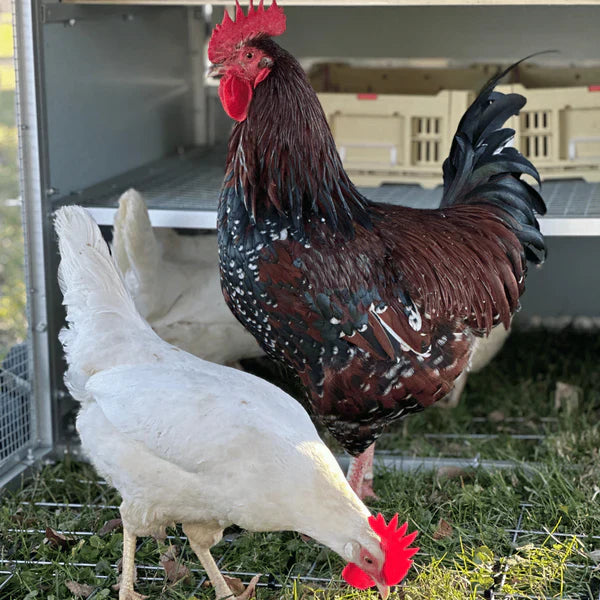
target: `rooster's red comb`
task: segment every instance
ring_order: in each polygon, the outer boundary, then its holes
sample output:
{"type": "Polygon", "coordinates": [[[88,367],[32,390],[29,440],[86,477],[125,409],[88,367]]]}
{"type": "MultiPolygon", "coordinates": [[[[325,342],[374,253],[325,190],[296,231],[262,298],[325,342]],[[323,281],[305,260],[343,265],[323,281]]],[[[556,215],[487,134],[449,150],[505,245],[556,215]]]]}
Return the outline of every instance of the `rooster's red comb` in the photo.
{"type": "Polygon", "coordinates": [[[268,9],[264,9],[264,0],[260,0],[258,8],[254,10],[253,0],[250,0],[248,15],[245,15],[238,1],[236,0],[236,19],[234,22],[225,11],[222,23],[215,26],[208,47],[208,56],[210,61],[214,63],[223,62],[240,43],[260,35],[275,36],[283,34],[286,28],[286,18],[282,9],[276,4],[276,0],[273,0],[271,5],[268,9]]]}
{"type": "Polygon", "coordinates": [[[398,514],[395,514],[387,525],[383,516],[380,512],[376,517],[371,516],[368,521],[372,529],[381,539],[381,547],[385,555],[385,560],[382,572],[384,578],[385,584],[390,586],[398,584],[406,575],[412,564],[411,557],[420,549],[417,547],[409,547],[417,535],[417,530],[405,536],[409,524],[406,521],[402,526],[398,527],[398,514]]]}

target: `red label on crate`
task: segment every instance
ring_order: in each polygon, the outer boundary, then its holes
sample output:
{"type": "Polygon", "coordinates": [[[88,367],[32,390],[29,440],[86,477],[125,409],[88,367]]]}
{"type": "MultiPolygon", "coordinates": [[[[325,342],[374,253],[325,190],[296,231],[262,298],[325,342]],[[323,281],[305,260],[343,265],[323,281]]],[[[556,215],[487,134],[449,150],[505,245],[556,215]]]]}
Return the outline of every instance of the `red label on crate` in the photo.
{"type": "Polygon", "coordinates": [[[357,94],[357,99],[362,100],[374,100],[378,98],[378,94],[370,93],[361,93],[357,94]]]}
{"type": "Polygon", "coordinates": [[[589,87],[588,85],[588,90],[592,92],[600,92],[600,85],[590,85],[589,87]]]}

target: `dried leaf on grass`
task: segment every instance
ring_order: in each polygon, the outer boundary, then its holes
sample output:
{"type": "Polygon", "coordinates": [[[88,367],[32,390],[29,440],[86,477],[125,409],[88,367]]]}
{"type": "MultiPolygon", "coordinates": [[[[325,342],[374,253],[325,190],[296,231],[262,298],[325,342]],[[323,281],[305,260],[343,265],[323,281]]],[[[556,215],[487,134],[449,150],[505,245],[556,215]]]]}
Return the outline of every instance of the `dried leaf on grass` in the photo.
{"type": "Polygon", "coordinates": [[[33,518],[26,518],[22,507],[19,507],[11,517],[10,517],[12,521],[25,528],[30,527],[36,524],[37,520],[33,518]]]}
{"type": "Polygon", "coordinates": [[[178,547],[171,544],[170,543],[168,547],[160,556],[160,561],[167,560],[175,560],[179,554],[178,547]]]}
{"type": "Polygon", "coordinates": [[[87,584],[83,584],[73,581],[66,581],[65,584],[66,586],[73,595],[77,597],[86,598],[94,591],[93,587],[87,584]]]}
{"type": "Polygon", "coordinates": [[[224,576],[224,578],[234,595],[240,595],[245,591],[245,587],[241,579],[232,577],[224,576]]]}
{"type": "Polygon", "coordinates": [[[119,528],[122,527],[122,518],[117,518],[106,521],[102,528],[98,531],[98,535],[102,536],[119,528]]]}
{"type": "Polygon", "coordinates": [[[45,536],[45,543],[49,544],[53,547],[62,549],[63,550],[67,550],[71,547],[77,544],[78,540],[72,537],[68,537],[55,531],[55,530],[49,527],[46,527],[45,536]]]}
{"type": "Polygon", "coordinates": [[[438,540],[446,538],[452,535],[453,531],[452,525],[443,519],[440,519],[438,526],[432,537],[434,540],[438,540]]]}
{"type": "Polygon", "coordinates": [[[169,582],[176,583],[182,580],[190,581],[191,573],[188,567],[178,562],[176,559],[178,552],[176,546],[170,546],[170,548],[160,556],[160,562],[165,570],[169,582]]]}
{"type": "MultiPolygon", "coordinates": [[[[246,589],[241,579],[227,576],[223,574],[223,577],[226,582],[235,596],[242,594],[246,589]]],[[[202,586],[206,588],[213,586],[210,580],[206,579],[202,586]]]]}

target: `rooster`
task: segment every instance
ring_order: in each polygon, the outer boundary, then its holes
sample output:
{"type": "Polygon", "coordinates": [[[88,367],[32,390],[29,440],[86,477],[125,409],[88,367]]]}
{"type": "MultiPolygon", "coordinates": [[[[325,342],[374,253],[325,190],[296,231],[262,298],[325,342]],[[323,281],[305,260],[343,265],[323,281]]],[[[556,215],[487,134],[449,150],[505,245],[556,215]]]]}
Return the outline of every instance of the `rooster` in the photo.
{"type": "Polygon", "coordinates": [[[220,77],[219,95],[226,113],[236,121],[230,137],[218,213],[218,234],[222,287],[227,304],[269,355],[296,372],[307,392],[308,407],[350,454],[356,457],[348,475],[353,488],[364,496],[372,492],[365,476],[372,464],[373,444],[387,424],[419,411],[447,395],[467,365],[474,336],[485,336],[500,322],[507,328],[523,294],[527,260],[537,264],[545,259],[545,246],[534,212],[544,214],[545,205],[537,190],[521,178],[525,173],[540,182],[536,168],[514,148],[505,146],[515,132],[501,126],[525,105],[523,96],[493,91],[501,73],[486,85],[463,116],[443,167],[444,191],[440,209],[422,210],[373,203],[361,194],[346,174],[320,103],[298,61],[271,38],[285,32],[285,15],[275,1],[266,10],[262,2],[245,15],[238,3],[234,22],[227,14],[213,32],[208,49],[212,75],[220,77]]]}
{"type": "MultiPolygon", "coordinates": [[[[85,210],[76,206],[59,209],[55,222],[60,252],[59,281],[67,311],[67,326],[60,334],[68,365],[65,381],[72,396],[82,404],[76,422],[83,446],[97,470],[117,488],[123,498],[120,509],[124,525],[123,570],[119,600],[138,600],[143,597],[133,591],[135,536],[150,535],[164,538],[166,526],[179,521],[220,599],[233,595],[210,554],[210,547],[221,539],[224,528],[233,523],[252,531],[294,530],[318,540],[349,561],[342,574],[347,582],[362,589],[376,585],[385,600],[390,586],[398,583],[407,573],[417,548],[410,546],[417,532],[406,535],[407,523],[399,528],[396,514],[387,525],[382,515],[372,516],[347,483],[335,459],[319,437],[308,415],[293,398],[258,377],[199,359],[161,340],[137,311],[96,224],[85,210]]],[[[258,575],[238,598],[246,599],[252,594],[258,575]]]]}
{"type": "Polygon", "coordinates": [[[257,357],[264,354],[254,339],[233,316],[221,297],[216,235],[181,236],[168,229],[153,230],[144,200],[136,190],[130,189],[120,196],[118,210],[114,220],[113,252],[118,267],[139,311],[161,338],[203,359],[231,366],[241,359],[257,357]]]}

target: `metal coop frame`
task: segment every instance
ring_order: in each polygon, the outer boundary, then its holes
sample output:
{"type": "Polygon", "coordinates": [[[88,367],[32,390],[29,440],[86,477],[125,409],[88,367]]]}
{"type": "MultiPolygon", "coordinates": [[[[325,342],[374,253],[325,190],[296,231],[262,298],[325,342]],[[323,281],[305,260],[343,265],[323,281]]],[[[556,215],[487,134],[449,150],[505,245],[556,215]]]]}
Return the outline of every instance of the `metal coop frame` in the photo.
{"type": "MultiPolygon", "coordinates": [[[[90,0],[54,2],[47,0],[14,1],[19,138],[29,316],[29,337],[27,350],[28,379],[13,371],[4,422],[0,423],[3,446],[0,457],[0,483],[6,483],[47,453],[64,447],[72,437],[72,406],[62,387],[62,355],[56,338],[63,319],[55,277],[56,253],[51,226],[51,214],[61,204],[78,203],[86,206],[101,225],[111,226],[119,193],[134,186],[147,198],[153,226],[214,229],[228,125],[217,103],[216,88],[204,84],[204,44],[212,19],[220,18],[218,7],[213,11],[191,0],[148,7],[134,1],[108,0],[97,6],[90,0]],[[161,58],[148,67],[147,55],[152,52],[161,58]]],[[[596,271],[592,256],[600,250],[600,184],[577,180],[547,181],[544,192],[550,210],[540,223],[549,241],[560,276],[573,277],[571,266],[578,259],[582,273],[587,268],[576,255],[591,256],[588,267],[596,271]],[[572,248],[580,243],[585,249],[577,255],[572,248]]],[[[590,281],[581,276],[569,285],[587,292],[557,299],[555,286],[549,287],[557,274],[531,273],[526,311],[544,316],[562,314],[598,316],[598,308],[589,291],[590,281]],[[582,305],[571,305],[577,297],[584,299],[582,305]]],[[[437,206],[441,189],[424,189],[416,185],[400,184],[362,189],[375,200],[424,207],[437,206]]],[[[322,9],[306,7],[288,8],[301,25],[320,19],[322,9]]],[[[301,56],[313,51],[292,31],[289,40],[301,56]]],[[[591,281],[592,291],[600,290],[600,281],[591,281]]],[[[556,18],[547,27],[557,27],[556,18]]]]}
{"type": "MultiPolygon", "coordinates": [[[[57,258],[51,220],[55,208],[74,202],[87,207],[100,225],[112,226],[118,195],[133,186],[148,200],[151,222],[157,227],[215,229],[216,205],[221,181],[228,124],[219,107],[215,88],[204,84],[204,44],[212,20],[219,18],[223,0],[213,2],[214,10],[195,0],[148,0],[144,2],[113,0],[13,0],[16,46],[19,146],[25,239],[29,332],[27,343],[10,351],[0,375],[0,488],[46,457],[59,454],[74,443],[73,404],[62,385],[63,360],[56,336],[64,319],[55,277],[57,258]]],[[[590,279],[585,273],[598,273],[595,257],[600,254],[600,184],[573,179],[547,182],[543,188],[549,211],[540,223],[555,260],[552,272],[531,272],[524,318],[586,315],[600,318],[600,280],[590,279]],[[586,291],[580,294],[556,290],[555,277],[569,278],[569,287],[586,291]]],[[[306,39],[305,32],[314,23],[315,37],[333,35],[329,56],[336,56],[335,44],[352,55],[341,34],[327,30],[333,10],[310,0],[291,0],[289,12],[300,26],[287,34],[290,48],[309,62],[315,53],[327,54],[322,44],[306,39]]],[[[563,18],[572,8],[567,0],[556,0],[557,8],[530,7],[549,36],[564,32],[576,45],[578,56],[600,61],[600,50],[591,35],[580,34],[577,23],[598,23],[600,14],[594,7],[582,8],[582,19],[576,23],[563,18]]],[[[425,189],[408,183],[361,188],[366,195],[377,201],[424,207],[439,205],[441,188],[425,189]]],[[[407,459],[379,454],[378,461],[402,469],[478,466],[502,468],[511,464],[481,461],[477,455],[468,459],[407,459]]],[[[526,19],[510,16],[506,7],[485,7],[516,29],[512,52],[525,56],[531,50],[525,41],[526,19]]],[[[522,505],[510,532],[514,541],[544,537],[549,533],[521,527],[528,505],[522,505]]],[[[364,7],[341,8],[356,16],[347,22],[353,36],[371,17],[364,7]]],[[[505,40],[493,38],[472,41],[491,55],[504,56],[505,40]]],[[[404,10],[403,19],[416,30],[420,11],[402,6],[419,3],[399,0],[389,10],[404,10]]],[[[439,23],[455,18],[446,5],[461,3],[438,0],[439,23]]],[[[469,4],[481,4],[481,0],[465,0],[463,8],[475,22],[486,17],[469,4]]],[[[398,50],[378,40],[372,58],[391,55],[398,50]]],[[[157,577],[153,566],[139,566],[142,579],[157,577]]],[[[434,46],[443,39],[433,23],[429,41],[434,46]]],[[[389,2],[332,1],[327,4],[357,5],[389,2]]],[[[372,35],[385,38],[378,28],[391,26],[379,20],[372,35]]],[[[454,40],[456,58],[463,59],[461,44],[454,40]]],[[[223,541],[226,553],[236,540],[231,536],[223,541]]],[[[0,575],[12,576],[12,571],[0,562],[0,575]]],[[[433,56],[442,56],[442,46],[432,48],[433,56]]],[[[27,536],[40,536],[44,532],[27,529],[27,536]]],[[[116,506],[96,506],[100,510],[116,510],[116,506]]],[[[487,435],[478,432],[476,423],[472,437],[487,435]]],[[[311,569],[300,578],[309,582],[311,569]]],[[[535,441],[537,434],[521,433],[535,441]]]]}

